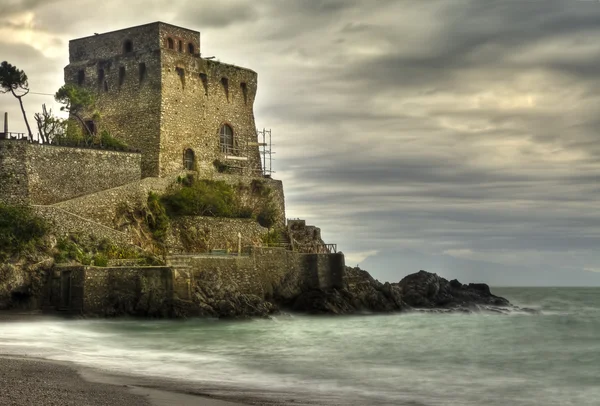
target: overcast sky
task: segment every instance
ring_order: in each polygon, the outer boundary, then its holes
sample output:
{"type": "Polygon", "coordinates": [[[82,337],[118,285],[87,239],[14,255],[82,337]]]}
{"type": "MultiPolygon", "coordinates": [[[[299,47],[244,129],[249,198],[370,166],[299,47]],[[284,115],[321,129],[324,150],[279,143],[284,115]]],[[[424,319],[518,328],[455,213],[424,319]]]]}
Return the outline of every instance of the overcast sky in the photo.
{"type": "MultiPolygon", "coordinates": [[[[351,266],[359,263],[381,280],[394,280],[419,269],[501,285],[600,285],[600,184],[600,146],[598,133],[600,114],[600,1],[557,0],[216,0],[0,0],[0,60],[6,59],[28,73],[32,92],[54,93],[63,81],[62,69],[68,62],[68,39],[160,20],[202,32],[202,56],[215,56],[222,61],[251,68],[259,73],[259,90],[255,109],[257,125],[273,130],[277,177],[284,181],[289,217],[301,217],[322,228],[326,242],[337,243],[351,266]]],[[[15,99],[8,95],[0,95],[0,111],[11,112],[11,131],[25,131],[15,99]]],[[[43,102],[52,103],[52,96],[27,95],[25,102],[29,114],[39,111],[43,102]]]]}

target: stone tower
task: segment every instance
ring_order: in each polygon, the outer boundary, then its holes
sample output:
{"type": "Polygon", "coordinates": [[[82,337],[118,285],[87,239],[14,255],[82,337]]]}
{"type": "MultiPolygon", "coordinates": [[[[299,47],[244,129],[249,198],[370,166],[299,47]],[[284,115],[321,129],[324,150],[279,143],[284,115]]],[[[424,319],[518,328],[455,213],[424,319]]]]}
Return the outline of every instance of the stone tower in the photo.
{"type": "Polygon", "coordinates": [[[158,22],[69,41],[70,63],[65,69],[65,83],[84,87],[98,96],[96,106],[102,118],[93,127],[99,130],[106,129],[132,147],[142,151],[142,176],[162,176],[187,169],[214,170],[213,162],[217,160],[236,169],[240,174],[260,176],[261,166],[253,109],[257,86],[257,74],[251,70],[202,58],[200,51],[200,32],[158,22]]]}

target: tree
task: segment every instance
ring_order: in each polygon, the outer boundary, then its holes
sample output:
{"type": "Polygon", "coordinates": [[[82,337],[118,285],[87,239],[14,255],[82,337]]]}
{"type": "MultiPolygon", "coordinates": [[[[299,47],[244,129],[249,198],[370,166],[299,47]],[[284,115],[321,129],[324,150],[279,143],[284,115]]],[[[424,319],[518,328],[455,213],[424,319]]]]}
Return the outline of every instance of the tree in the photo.
{"type": "Polygon", "coordinates": [[[0,93],[6,93],[10,92],[19,102],[22,113],[27,127],[29,139],[33,141],[33,137],[32,133],[23,104],[22,98],[29,93],[28,77],[25,72],[10,64],[6,61],[3,61],[0,65],[0,93]]]}
{"type": "Polygon", "coordinates": [[[42,113],[36,113],[34,117],[36,121],[40,137],[43,143],[49,144],[55,140],[64,136],[67,121],[53,115],[51,109],[47,111],[46,105],[42,104],[42,113]]]}
{"type": "Polygon", "coordinates": [[[97,119],[98,113],[94,111],[95,105],[95,98],[93,94],[83,88],[68,84],[61,87],[55,94],[55,100],[64,105],[61,109],[61,111],[66,111],[80,123],[86,132],[90,141],[92,140],[94,135],[92,131],[83,119],[83,115],[92,111],[94,119],[97,119]]]}

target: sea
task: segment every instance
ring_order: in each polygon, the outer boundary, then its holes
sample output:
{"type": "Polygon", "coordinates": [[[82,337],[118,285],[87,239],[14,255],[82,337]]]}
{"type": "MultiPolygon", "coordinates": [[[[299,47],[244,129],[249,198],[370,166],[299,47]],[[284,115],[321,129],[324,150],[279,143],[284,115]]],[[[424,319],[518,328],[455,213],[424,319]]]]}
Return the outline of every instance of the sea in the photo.
{"type": "Polygon", "coordinates": [[[48,319],[0,323],[0,354],[37,357],[73,363],[112,374],[142,377],[151,382],[170,382],[188,392],[240,398],[263,399],[266,403],[302,405],[398,405],[425,406],[466,405],[539,406],[600,406],[600,288],[495,288],[492,293],[508,298],[513,304],[540,310],[539,315],[515,311],[507,314],[490,313],[456,314],[407,313],[387,315],[365,315],[334,317],[314,317],[295,315],[282,315],[269,320],[238,321],[198,320],[162,320],[48,319]]]}

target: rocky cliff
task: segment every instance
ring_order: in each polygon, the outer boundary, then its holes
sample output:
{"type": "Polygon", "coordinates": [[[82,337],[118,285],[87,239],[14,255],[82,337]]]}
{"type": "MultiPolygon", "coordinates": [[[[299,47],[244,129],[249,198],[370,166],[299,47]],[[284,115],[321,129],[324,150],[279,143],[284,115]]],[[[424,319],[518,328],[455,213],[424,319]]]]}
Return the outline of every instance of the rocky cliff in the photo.
{"type": "Polygon", "coordinates": [[[407,276],[397,283],[382,283],[376,280],[367,272],[358,268],[347,268],[344,289],[314,290],[303,292],[291,301],[282,304],[295,311],[316,314],[348,314],[364,312],[394,312],[415,310],[424,311],[461,311],[465,312],[483,310],[502,312],[507,308],[514,308],[507,299],[493,295],[488,285],[484,284],[472,284],[465,285],[456,280],[449,281],[437,275],[422,270],[418,272],[407,276]]]}

